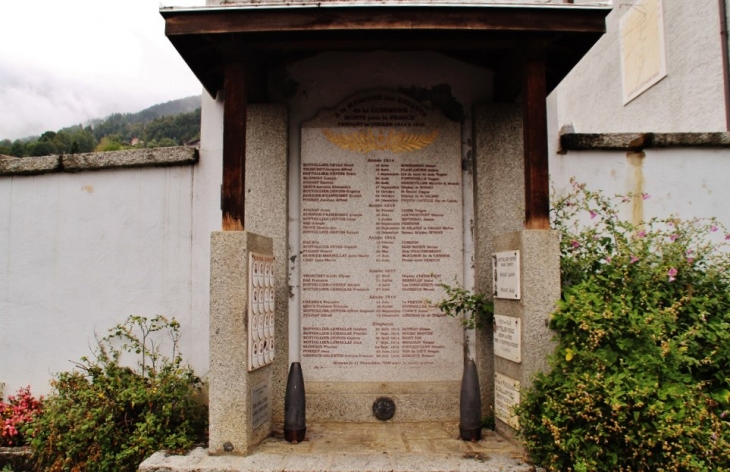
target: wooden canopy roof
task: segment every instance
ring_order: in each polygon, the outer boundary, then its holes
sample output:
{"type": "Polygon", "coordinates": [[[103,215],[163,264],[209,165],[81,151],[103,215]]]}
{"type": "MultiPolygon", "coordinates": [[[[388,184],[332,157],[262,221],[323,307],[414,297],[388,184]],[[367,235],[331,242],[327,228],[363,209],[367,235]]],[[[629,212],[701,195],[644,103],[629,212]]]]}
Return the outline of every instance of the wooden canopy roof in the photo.
{"type": "Polygon", "coordinates": [[[410,51],[425,50],[436,51],[494,70],[494,101],[512,101],[522,92],[525,189],[525,229],[549,229],[549,177],[548,170],[546,93],[555,87],[605,31],[605,18],[611,7],[564,4],[498,4],[493,0],[472,0],[456,3],[446,0],[442,3],[389,0],[323,1],[301,0],[291,3],[245,4],[160,10],[166,22],[166,34],[211,96],[215,97],[220,89],[225,93],[223,124],[223,183],[221,191],[222,226],[224,230],[243,230],[245,204],[246,108],[250,102],[266,102],[267,72],[274,67],[325,51],[366,51],[377,50],[410,51]]]}
{"type": "Polygon", "coordinates": [[[444,4],[389,2],[354,3],[340,2],[314,4],[310,2],[265,5],[253,4],[189,8],[164,8],[160,11],[166,22],[166,35],[212,97],[223,87],[224,64],[243,61],[249,65],[248,87],[250,101],[265,100],[265,83],[255,77],[271,67],[324,51],[415,50],[431,50],[440,52],[495,70],[495,100],[511,100],[521,91],[521,65],[528,54],[538,54],[545,59],[548,91],[554,88],[605,31],[605,17],[611,8],[606,6],[501,4],[478,2],[442,3],[444,4]]]}

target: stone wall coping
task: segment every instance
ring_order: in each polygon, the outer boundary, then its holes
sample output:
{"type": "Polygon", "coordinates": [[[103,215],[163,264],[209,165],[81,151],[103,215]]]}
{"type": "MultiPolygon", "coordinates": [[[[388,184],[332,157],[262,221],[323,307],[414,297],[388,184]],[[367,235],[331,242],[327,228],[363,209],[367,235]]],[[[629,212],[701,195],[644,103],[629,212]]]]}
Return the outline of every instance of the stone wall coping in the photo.
{"type": "Polygon", "coordinates": [[[74,173],[87,171],[145,167],[160,167],[194,165],[199,161],[199,150],[194,147],[179,146],[178,147],[151,148],[103,152],[74,154],[66,155],[54,155],[35,157],[0,159],[0,176],[12,176],[35,175],[50,173],[74,173]]]}
{"type": "Polygon", "coordinates": [[[561,130],[560,135],[560,148],[559,153],[563,154],[569,151],[584,151],[588,150],[601,151],[629,151],[636,152],[649,148],[730,148],[730,132],[682,133],[577,133],[561,130]]]}
{"type": "Polygon", "coordinates": [[[0,466],[1,470],[5,470],[5,467],[10,466],[10,470],[34,472],[38,471],[32,456],[32,451],[30,447],[0,447],[0,466]]]}

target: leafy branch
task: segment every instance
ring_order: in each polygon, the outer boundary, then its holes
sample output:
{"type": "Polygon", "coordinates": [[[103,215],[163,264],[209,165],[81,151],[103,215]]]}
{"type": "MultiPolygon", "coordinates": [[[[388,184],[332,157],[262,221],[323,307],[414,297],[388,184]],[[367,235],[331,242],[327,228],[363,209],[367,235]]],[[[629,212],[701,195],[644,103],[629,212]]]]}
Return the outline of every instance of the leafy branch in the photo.
{"type": "Polygon", "coordinates": [[[449,316],[461,319],[461,323],[468,329],[482,328],[493,323],[494,307],[493,303],[485,294],[473,292],[464,288],[455,281],[454,285],[442,283],[438,285],[445,290],[446,297],[434,305],[443,313],[449,316]]]}

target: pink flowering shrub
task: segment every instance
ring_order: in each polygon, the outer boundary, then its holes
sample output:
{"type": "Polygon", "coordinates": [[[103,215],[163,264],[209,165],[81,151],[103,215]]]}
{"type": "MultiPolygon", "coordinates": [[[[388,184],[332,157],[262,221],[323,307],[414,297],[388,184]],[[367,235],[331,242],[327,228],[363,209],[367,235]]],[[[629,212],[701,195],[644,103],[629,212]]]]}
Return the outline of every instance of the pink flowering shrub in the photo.
{"type": "Polygon", "coordinates": [[[27,444],[22,433],[23,427],[31,423],[36,415],[41,410],[43,397],[36,399],[31,394],[29,386],[24,388],[20,388],[16,395],[9,395],[6,403],[0,399],[0,446],[22,446],[27,444]]]}
{"type": "Polygon", "coordinates": [[[730,253],[727,232],[721,223],[713,218],[684,221],[677,218],[656,218],[636,224],[620,219],[620,206],[649,199],[647,193],[609,198],[574,181],[572,192],[554,203],[553,227],[561,234],[562,299],[550,322],[556,333],[557,347],[550,361],[551,371],[537,376],[530,390],[525,391],[518,409],[521,435],[535,462],[551,471],[599,472],[630,471],[730,471],[730,253]]]}

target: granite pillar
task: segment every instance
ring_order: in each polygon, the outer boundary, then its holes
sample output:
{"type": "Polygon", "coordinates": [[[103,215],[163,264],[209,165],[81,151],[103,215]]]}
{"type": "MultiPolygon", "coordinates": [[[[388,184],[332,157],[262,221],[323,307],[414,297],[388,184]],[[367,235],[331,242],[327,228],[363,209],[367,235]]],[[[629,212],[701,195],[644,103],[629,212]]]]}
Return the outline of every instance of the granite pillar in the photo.
{"type": "MultiPolygon", "coordinates": [[[[548,370],[548,357],[554,350],[553,333],[548,327],[550,317],[560,297],[560,264],[559,233],[549,230],[524,230],[495,236],[494,241],[495,252],[510,251],[520,251],[520,276],[521,296],[520,300],[495,299],[495,314],[517,318],[521,327],[521,358],[519,363],[494,355],[495,375],[512,382],[517,391],[528,389],[536,373],[548,370]]],[[[511,425],[499,418],[498,411],[496,422],[497,431],[504,436],[513,438],[515,422],[511,425]]],[[[496,395],[500,395],[499,386],[496,386],[496,395]]]]}
{"type": "MultiPolygon", "coordinates": [[[[475,148],[474,176],[475,228],[475,277],[477,293],[493,293],[491,257],[495,250],[494,241],[495,235],[522,230],[524,223],[524,169],[522,127],[522,111],[520,105],[515,103],[490,103],[474,107],[474,124],[473,129],[475,148]]],[[[493,412],[494,402],[494,364],[492,327],[488,326],[476,332],[476,357],[484,414],[493,412]]]]}
{"type": "Polygon", "coordinates": [[[278,354],[273,364],[272,395],[273,418],[276,423],[284,423],[284,399],[289,365],[288,360],[289,320],[288,310],[289,292],[287,279],[288,269],[288,136],[288,112],[286,106],[275,104],[250,104],[247,111],[245,216],[244,227],[248,231],[264,235],[273,239],[273,249],[275,274],[276,318],[275,334],[278,354]]]}
{"type": "MultiPolygon", "coordinates": [[[[474,107],[475,170],[475,202],[476,288],[479,293],[493,294],[492,253],[506,251],[520,251],[520,275],[521,297],[517,300],[495,299],[495,314],[518,318],[521,330],[520,363],[494,355],[493,326],[477,331],[477,363],[480,380],[484,413],[495,411],[495,396],[505,391],[495,392],[496,373],[503,382],[512,382],[511,387],[519,385],[518,390],[528,388],[535,373],[548,369],[547,358],[553,349],[552,334],[546,324],[560,296],[560,277],[558,235],[551,230],[525,230],[525,199],[522,109],[517,103],[495,103],[474,107]]],[[[496,419],[497,431],[511,439],[515,430],[502,420],[496,419]]]]}
{"type": "MultiPolygon", "coordinates": [[[[261,397],[261,392],[254,394],[254,388],[265,386],[263,395],[268,395],[268,404],[271,404],[273,391],[272,382],[274,365],[267,365],[249,373],[248,366],[248,305],[249,287],[248,253],[252,252],[264,255],[273,255],[273,239],[244,231],[212,232],[211,239],[210,324],[210,370],[208,375],[210,408],[209,415],[209,452],[214,455],[225,454],[248,455],[252,449],[272,432],[271,408],[267,413],[267,417],[258,427],[254,427],[252,397],[261,397]]],[[[277,347],[276,358],[286,358],[286,354],[277,347]]]]}

